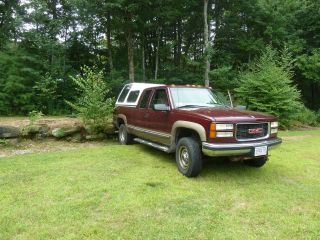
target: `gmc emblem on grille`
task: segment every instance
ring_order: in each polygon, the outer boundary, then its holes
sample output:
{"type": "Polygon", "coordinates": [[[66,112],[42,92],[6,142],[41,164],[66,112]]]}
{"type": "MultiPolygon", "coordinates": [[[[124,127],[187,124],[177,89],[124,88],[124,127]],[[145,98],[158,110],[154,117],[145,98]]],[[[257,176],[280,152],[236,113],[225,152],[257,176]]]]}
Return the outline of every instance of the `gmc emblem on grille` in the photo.
{"type": "Polygon", "coordinates": [[[248,129],[248,133],[251,134],[259,134],[263,133],[263,128],[254,128],[252,129],[248,129]]]}

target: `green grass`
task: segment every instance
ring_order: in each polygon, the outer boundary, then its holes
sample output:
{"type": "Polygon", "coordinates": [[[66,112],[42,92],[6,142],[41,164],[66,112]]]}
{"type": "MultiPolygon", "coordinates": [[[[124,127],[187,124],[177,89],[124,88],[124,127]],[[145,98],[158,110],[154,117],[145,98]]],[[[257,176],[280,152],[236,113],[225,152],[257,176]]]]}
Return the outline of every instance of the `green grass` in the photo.
{"type": "Polygon", "coordinates": [[[309,132],[286,132],[281,134],[285,137],[284,145],[271,153],[270,161],[261,169],[250,168],[238,163],[230,163],[222,161],[208,161],[201,175],[194,179],[188,179],[179,174],[175,166],[174,157],[138,144],[130,146],[108,145],[87,149],[24,155],[0,159],[0,239],[179,239],[320,239],[320,130],[309,132]]]}

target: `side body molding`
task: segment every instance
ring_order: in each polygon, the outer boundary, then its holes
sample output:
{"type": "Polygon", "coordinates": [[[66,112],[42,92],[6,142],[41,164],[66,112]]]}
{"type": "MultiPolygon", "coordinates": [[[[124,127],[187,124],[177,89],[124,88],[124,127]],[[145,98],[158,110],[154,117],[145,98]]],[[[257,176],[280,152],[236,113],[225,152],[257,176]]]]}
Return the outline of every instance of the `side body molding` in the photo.
{"type": "Polygon", "coordinates": [[[193,130],[197,132],[202,142],[206,142],[206,132],[203,126],[199,124],[194,122],[178,120],[173,124],[171,132],[172,139],[171,140],[171,146],[174,146],[175,144],[176,135],[178,127],[179,128],[185,128],[193,130]]]}

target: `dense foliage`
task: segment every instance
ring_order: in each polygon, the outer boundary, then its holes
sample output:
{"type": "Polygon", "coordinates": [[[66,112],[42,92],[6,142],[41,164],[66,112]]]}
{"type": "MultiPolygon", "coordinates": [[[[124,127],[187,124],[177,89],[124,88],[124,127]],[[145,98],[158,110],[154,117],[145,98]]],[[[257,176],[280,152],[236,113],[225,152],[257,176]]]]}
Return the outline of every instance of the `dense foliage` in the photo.
{"type": "Polygon", "coordinates": [[[250,109],[269,113],[278,116],[283,125],[289,125],[295,118],[297,112],[301,112],[303,106],[300,100],[300,93],[293,84],[292,79],[293,75],[292,70],[292,62],[290,62],[290,58],[285,51],[281,56],[278,56],[277,52],[268,47],[266,51],[262,54],[260,58],[250,64],[249,69],[240,74],[239,83],[239,87],[235,89],[237,95],[250,109]]]}
{"type": "Polygon", "coordinates": [[[67,102],[79,115],[87,126],[91,127],[93,131],[98,132],[103,131],[106,125],[109,116],[110,116],[113,109],[113,104],[114,102],[112,98],[106,98],[109,90],[106,84],[103,79],[103,71],[94,71],[97,69],[91,69],[86,66],[82,68],[83,72],[83,75],[79,75],[75,77],[72,77],[72,79],[78,88],[80,94],[75,103],[67,102]]]}
{"type": "Polygon", "coordinates": [[[0,5],[0,115],[26,114],[34,109],[47,114],[59,114],[71,111],[65,100],[73,101],[79,93],[75,89],[75,84],[70,77],[81,73],[81,66],[95,66],[104,72],[104,81],[111,90],[107,97],[116,96],[125,81],[140,81],[182,84],[204,84],[205,67],[208,59],[211,68],[208,74],[211,87],[232,90],[238,86],[238,71],[247,69],[247,63],[257,58],[268,45],[277,50],[288,49],[296,63],[292,71],[294,83],[301,93],[302,99],[306,106],[317,111],[320,106],[320,73],[319,69],[320,35],[320,2],[316,0],[247,0],[235,1],[207,0],[202,1],[196,0],[185,1],[179,0],[132,1],[124,0],[11,0],[1,0],[0,5]],[[208,4],[209,41],[205,46],[204,15],[204,3],[208,4]]]}

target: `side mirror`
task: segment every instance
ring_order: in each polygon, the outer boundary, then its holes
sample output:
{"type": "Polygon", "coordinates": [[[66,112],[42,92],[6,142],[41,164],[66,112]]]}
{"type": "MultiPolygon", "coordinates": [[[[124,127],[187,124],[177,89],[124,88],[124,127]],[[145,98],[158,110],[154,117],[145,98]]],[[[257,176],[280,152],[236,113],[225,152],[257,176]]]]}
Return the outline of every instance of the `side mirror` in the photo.
{"type": "Polygon", "coordinates": [[[154,108],[152,108],[156,111],[169,111],[170,109],[170,107],[168,105],[164,104],[154,104],[154,108]]]}
{"type": "Polygon", "coordinates": [[[248,108],[246,106],[242,105],[238,105],[234,107],[234,109],[241,110],[245,110],[248,108]]]}

